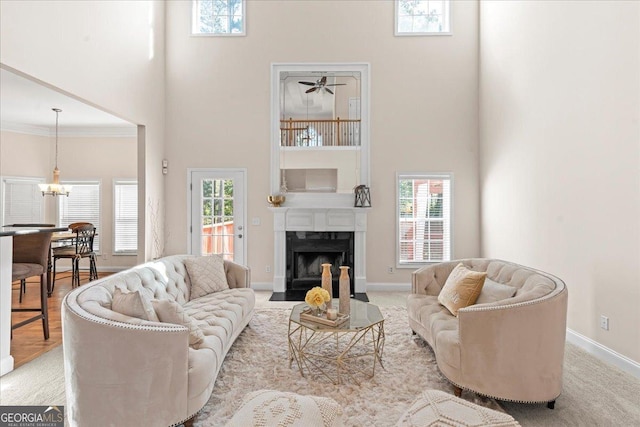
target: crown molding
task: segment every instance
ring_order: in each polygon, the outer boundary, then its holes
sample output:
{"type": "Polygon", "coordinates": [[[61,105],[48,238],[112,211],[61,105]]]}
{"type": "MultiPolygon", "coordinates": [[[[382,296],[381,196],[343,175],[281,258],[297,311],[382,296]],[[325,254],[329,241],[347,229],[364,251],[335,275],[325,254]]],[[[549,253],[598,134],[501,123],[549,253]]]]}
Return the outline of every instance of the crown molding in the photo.
{"type": "MultiPolygon", "coordinates": [[[[137,127],[132,125],[130,126],[89,126],[67,127],[59,127],[58,132],[59,137],[101,137],[122,138],[137,137],[137,127]]],[[[55,136],[55,127],[32,125],[2,121],[0,124],[0,130],[5,131],[38,136],[51,137],[55,136]]]]}

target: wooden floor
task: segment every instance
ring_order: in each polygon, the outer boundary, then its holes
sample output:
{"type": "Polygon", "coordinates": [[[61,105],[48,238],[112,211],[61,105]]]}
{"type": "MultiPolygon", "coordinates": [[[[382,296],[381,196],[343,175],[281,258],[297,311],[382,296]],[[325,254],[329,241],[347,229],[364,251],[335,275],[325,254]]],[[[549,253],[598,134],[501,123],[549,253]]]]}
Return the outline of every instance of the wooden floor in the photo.
{"type": "MultiPolygon", "coordinates": [[[[14,359],[14,368],[30,361],[50,350],[62,344],[61,315],[60,307],[63,298],[71,289],[71,272],[63,272],[57,274],[54,292],[48,300],[48,305],[50,336],[48,340],[44,340],[42,321],[38,320],[13,330],[10,352],[14,359]]],[[[14,282],[12,288],[12,308],[39,308],[40,304],[39,289],[39,278],[30,278],[27,282],[27,290],[23,297],[23,303],[19,304],[19,282],[14,282]]],[[[28,312],[26,313],[12,313],[12,324],[16,324],[22,320],[35,316],[37,312],[28,312]]],[[[81,286],[88,282],[88,272],[81,272],[81,286]]]]}

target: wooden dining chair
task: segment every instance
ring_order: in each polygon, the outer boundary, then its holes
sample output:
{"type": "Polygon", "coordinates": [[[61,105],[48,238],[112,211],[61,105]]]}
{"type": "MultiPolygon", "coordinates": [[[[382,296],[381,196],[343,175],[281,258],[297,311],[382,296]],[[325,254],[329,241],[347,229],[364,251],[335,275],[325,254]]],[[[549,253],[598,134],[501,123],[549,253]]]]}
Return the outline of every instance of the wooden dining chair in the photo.
{"type": "Polygon", "coordinates": [[[80,260],[84,258],[89,258],[90,263],[89,268],[89,282],[98,278],[96,263],[96,255],[93,249],[93,246],[96,230],[93,224],[85,222],[71,223],[68,228],[75,234],[72,245],[57,247],[52,249],[53,265],[53,282],[51,288],[52,292],[55,286],[56,274],[56,262],[60,259],[70,259],[72,263],[72,287],[74,288],[80,285],[80,279],[79,270],[80,260]]]}
{"type": "Polygon", "coordinates": [[[45,340],[49,338],[49,331],[47,297],[47,266],[52,233],[48,232],[43,233],[23,234],[14,235],[13,240],[13,250],[12,281],[21,280],[21,289],[26,286],[26,279],[35,276],[40,276],[40,308],[12,308],[11,312],[39,312],[40,314],[12,325],[12,330],[20,327],[37,320],[42,319],[44,336],[45,340]]]}

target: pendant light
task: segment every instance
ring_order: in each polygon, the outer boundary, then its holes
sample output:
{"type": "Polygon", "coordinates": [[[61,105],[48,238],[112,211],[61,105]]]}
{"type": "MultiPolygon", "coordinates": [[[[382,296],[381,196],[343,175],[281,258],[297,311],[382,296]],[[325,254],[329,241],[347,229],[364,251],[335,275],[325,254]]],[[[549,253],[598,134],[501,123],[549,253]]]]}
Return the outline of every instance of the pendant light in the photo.
{"type": "Polygon", "coordinates": [[[64,195],[69,196],[71,190],[71,186],[67,185],[67,186],[59,184],[59,178],[60,172],[57,165],[58,153],[58,115],[62,110],[58,108],[51,108],[56,114],[55,139],[55,167],[53,171],[53,182],[48,184],[39,184],[39,186],[43,196],[48,195],[56,196],[59,195],[64,195]]]}

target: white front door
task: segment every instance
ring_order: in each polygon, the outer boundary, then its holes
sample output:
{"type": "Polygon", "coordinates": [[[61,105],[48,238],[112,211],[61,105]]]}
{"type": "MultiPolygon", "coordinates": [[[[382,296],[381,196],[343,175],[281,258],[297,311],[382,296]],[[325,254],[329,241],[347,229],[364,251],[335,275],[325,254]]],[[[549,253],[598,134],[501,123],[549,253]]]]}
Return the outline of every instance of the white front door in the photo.
{"type": "Polygon", "coordinates": [[[245,193],[246,169],[193,169],[188,172],[190,206],[189,243],[190,253],[196,255],[222,254],[225,259],[241,264],[245,264],[245,193]]]}

